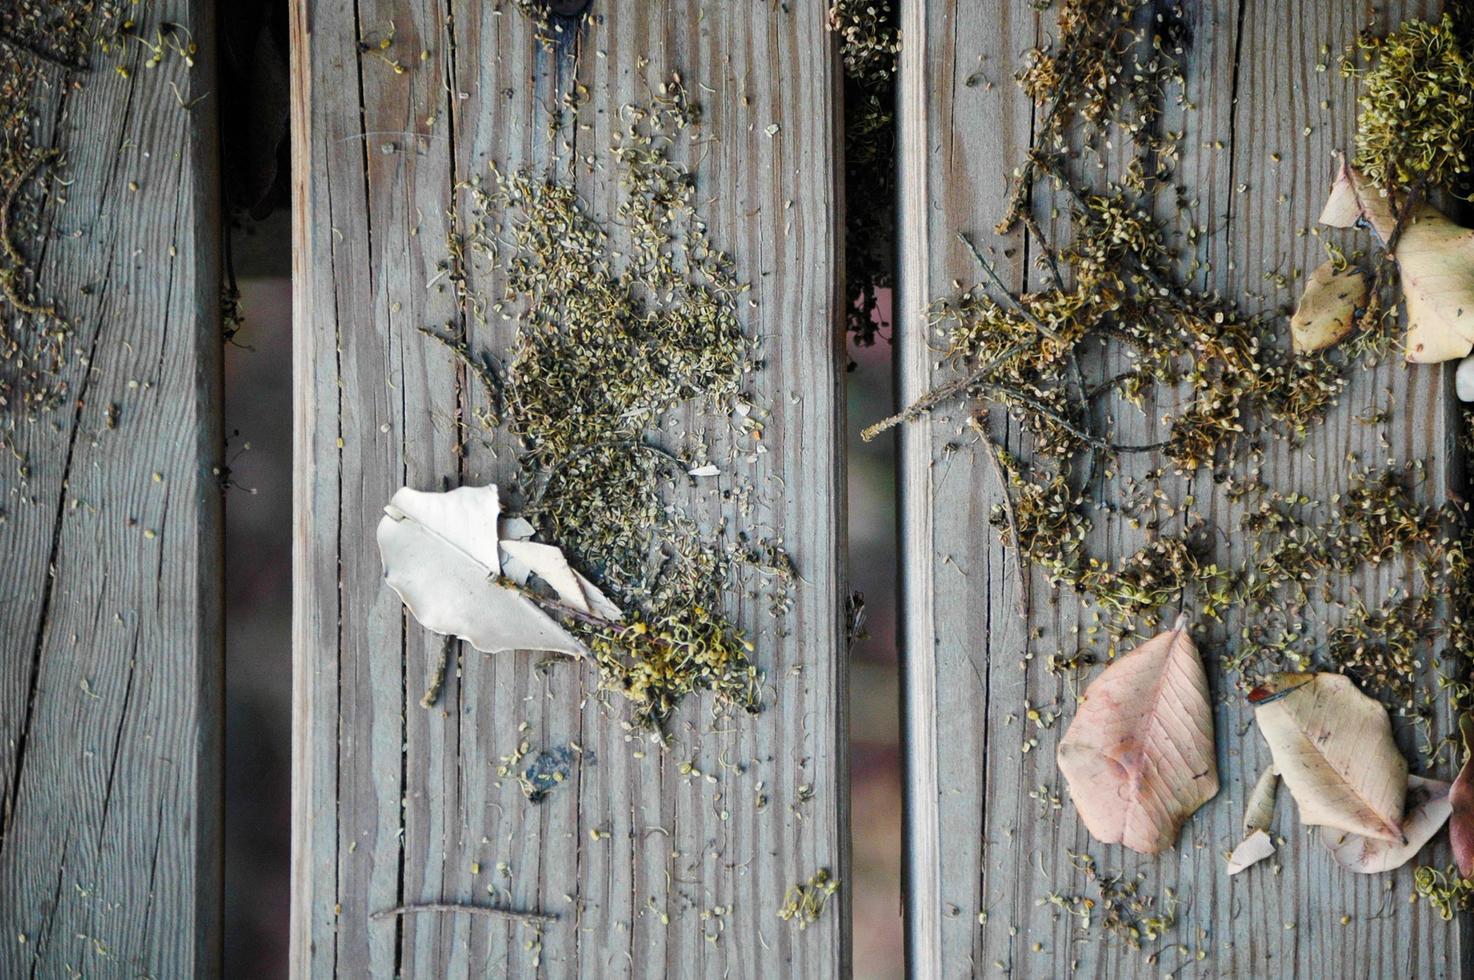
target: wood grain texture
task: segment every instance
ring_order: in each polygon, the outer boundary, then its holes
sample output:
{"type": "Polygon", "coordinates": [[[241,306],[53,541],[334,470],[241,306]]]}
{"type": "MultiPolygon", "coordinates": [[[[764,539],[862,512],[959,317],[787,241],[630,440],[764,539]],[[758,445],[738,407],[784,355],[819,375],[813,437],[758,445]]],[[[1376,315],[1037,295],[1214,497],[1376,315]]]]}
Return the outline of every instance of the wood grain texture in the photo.
{"type": "Polygon", "coordinates": [[[65,153],[60,178],[44,203],[42,241],[20,243],[33,258],[42,294],[55,298],[71,326],[64,405],[32,422],[7,413],[0,581],[0,976],[206,976],[220,971],[222,644],[221,369],[218,151],[213,69],[213,4],[164,0],[139,13],[140,32],[167,20],[188,30],[201,49],[193,71],[173,56],[147,71],[144,46],[130,41],[118,55],[98,55],[84,80],[55,69],[43,95],[41,142],[65,153]],[[106,424],[110,406],[117,406],[116,429],[106,424]]]}
{"type": "MultiPolygon", "coordinates": [[[[843,878],[847,864],[842,578],[840,228],[837,152],[837,64],[818,4],[594,1],[589,22],[545,49],[510,3],[295,0],[293,14],[296,337],[295,709],[293,975],[574,976],[838,975],[848,969],[848,906],[843,896],[803,933],[775,917],[786,888],[826,866],[843,878]],[[767,627],[756,637],[767,709],[753,717],[712,719],[707,699],[691,699],[677,712],[666,751],[625,731],[626,708],[597,693],[597,677],[577,663],[459,650],[444,695],[431,712],[417,706],[442,641],[419,628],[384,584],[372,531],[395,488],[507,481],[516,461],[506,445],[454,454],[454,419],[483,396],[417,327],[464,322],[474,348],[505,354],[510,325],[478,326],[436,280],[457,185],[496,164],[573,180],[597,214],[611,213],[617,189],[608,150],[621,105],[642,101],[675,69],[704,108],[697,194],[715,240],[732,253],[758,304],[743,319],[763,341],[766,366],[754,383],[773,413],[757,480],[781,489],[758,519],[780,530],[804,577],[782,636],[767,627]],[[534,752],[575,740],[586,752],[567,783],[535,806],[495,767],[525,739],[534,752]],[[558,914],[544,930],[479,916],[431,915],[371,921],[370,914],[402,903],[471,901],[558,914]],[[391,26],[404,74],[357,50],[359,37],[391,26]],[[551,112],[579,82],[590,94],[576,118],[551,112]],[[688,760],[710,777],[681,775],[688,760]]],[[[688,415],[681,421],[715,431],[720,421],[688,415]]],[[[739,622],[764,623],[756,607],[739,612],[739,622]]],[[[714,499],[709,516],[733,515],[714,499]]]]}
{"type": "MultiPolygon", "coordinates": [[[[1091,842],[1068,801],[1055,813],[1028,795],[1038,787],[1064,794],[1054,760],[1076,689],[1044,669],[1048,653],[1075,650],[1073,630],[1091,625],[1090,610],[1067,594],[1055,601],[1036,573],[1028,621],[1018,616],[1017,567],[987,520],[1001,498],[993,469],[964,428],[965,412],[956,405],[902,431],[901,438],[907,791],[907,943],[915,976],[958,977],[1008,971],[1014,975],[1145,976],[1181,969],[1192,976],[1458,976],[1468,955],[1456,924],[1442,922],[1423,904],[1409,905],[1411,867],[1383,877],[1345,875],[1296,823],[1291,802],[1281,799],[1273,830],[1287,837],[1277,875],[1264,868],[1229,880],[1221,854],[1237,842],[1244,802],[1268,754],[1216,660],[1222,640],[1202,642],[1215,695],[1221,793],[1186,825],[1177,849],[1154,860],[1091,842]],[[1177,892],[1179,920],[1155,962],[1079,928],[1042,899],[1051,892],[1098,897],[1066,855],[1086,849],[1105,868],[1145,874],[1144,890],[1177,892]],[[1024,721],[1024,701],[1064,712],[1056,726],[1044,731],[1024,721]]],[[[1211,264],[1199,282],[1258,310],[1291,306],[1299,287],[1278,291],[1263,279],[1265,271],[1309,270],[1322,259],[1319,240],[1308,234],[1328,187],[1331,150],[1347,145],[1354,127],[1353,87],[1335,71],[1335,58],[1365,21],[1360,4],[1239,1],[1185,5],[1192,36],[1184,57],[1190,113],[1170,112],[1163,125],[1188,129],[1177,178],[1208,231],[1196,253],[1211,264]],[[1314,70],[1329,45],[1331,70],[1314,70]]],[[[911,401],[941,379],[922,313],[929,304],[979,275],[957,232],[998,247],[1003,275],[1018,289],[1040,285],[1022,235],[1001,240],[990,232],[1005,208],[1008,179],[1030,143],[1036,111],[1010,80],[1024,51],[1056,35],[1053,10],[1038,14],[1023,0],[986,5],[944,0],[908,0],[902,4],[899,347],[901,400],[911,401]],[[994,84],[964,84],[977,71],[994,84]]],[[[1450,371],[1392,361],[1356,375],[1338,406],[1301,449],[1276,445],[1262,470],[1274,488],[1325,497],[1346,486],[1351,451],[1368,466],[1413,459],[1429,460],[1428,500],[1441,501],[1459,466],[1451,447],[1450,371]],[[1391,404],[1394,418],[1386,427],[1361,424],[1354,417],[1391,404]]],[[[1242,511],[1200,474],[1191,483],[1207,519],[1225,531],[1224,558],[1242,560],[1244,543],[1232,539],[1242,511]]],[[[1173,407],[1165,394],[1146,414],[1113,405],[1117,441],[1143,444],[1165,436],[1159,416],[1173,407]]],[[[1090,553],[1120,557],[1143,544],[1142,534],[1099,514],[1090,553]]],[[[1370,606],[1407,572],[1401,567],[1354,577],[1370,606]]],[[[1433,12],[1435,3],[1384,4],[1379,25],[1433,12]]],[[[1011,421],[994,433],[1010,449],[1028,441],[1011,421]]],[[[1118,495],[1121,475],[1140,475],[1152,460],[1135,459],[1104,490],[1118,495]]],[[[1035,212],[1048,224],[1051,203],[1040,194],[1035,212]]],[[[1427,858],[1445,862],[1448,848],[1440,841],[1427,858]]],[[[1402,730],[1400,742],[1412,758],[1413,737],[1402,730]]],[[[1322,611],[1314,610],[1309,627],[1323,629],[1322,611]]],[[[1087,362],[1090,382],[1107,366],[1087,362]]]]}

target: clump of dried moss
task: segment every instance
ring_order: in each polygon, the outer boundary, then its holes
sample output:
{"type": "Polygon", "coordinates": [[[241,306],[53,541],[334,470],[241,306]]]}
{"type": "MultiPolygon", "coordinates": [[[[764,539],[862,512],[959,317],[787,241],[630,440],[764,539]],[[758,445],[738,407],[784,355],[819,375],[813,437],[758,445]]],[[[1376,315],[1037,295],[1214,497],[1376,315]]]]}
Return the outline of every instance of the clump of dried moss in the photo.
{"type": "Polygon", "coordinates": [[[900,40],[895,10],[891,0],[833,0],[828,11],[828,25],[840,38],[845,80],[844,121],[846,199],[867,205],[846,208],[846,283],[854,301],[847,309],[847,328],[857,344],[870,345],[890,324],[881,317],[879,293],[893,285],[894,237],[895,155],[895,79],[900,40]]]}
{"type": "Polygon", "coordinates": [[[1446,13],[1439,22],[1407,21],[1383,38],[1363,31],[1342,63],[1343,74],[1360,79],[1354,165],[1375,182],[1389,188],[1422,184],[1431,189],[1451,189],[1459,185],[1467,188],[1474,144],[1474,60],[1470,59],[1474,40],[1461,35],[1452,15],[1446,13]]]}
{"type": "MultiPolygon", "coordinates": [[[[622,108],[623,131],[611,153],[619,168],[622,192],[612,229],[596,218],[572,188],[531,172],[500,173],[469,183],[470,223],[452,239],[448,271],[474,317],[516,322],[509,364],[497,369],[473,352],[460,335],[435,332],[486,386],[488,398],[478,417],[489,427],[502,426],[519,441],[521,512],[626,611],[618,623],[575,618],[564,624],[585,642],[601,667],[604,686],[631,699],[640,725],[659,725],[685,694],[706,689],[747,710],[757,709],[760,678],[746,634],[725,611],[733,595],[761,580],[771,608],[780,614],[788,603],[793,566],[776,542],[726,526],[707,527],[676,499],[694,486],[688,470],[711,450],[693,436],[674,448],[661,444],[661,424],[676,410],[688,407],[731,422],[727,437],[751,456],[761,452],[762,417],[744,391],[756,364],[757,346],[737,315],[747,289],[695,210],[696,181],[671,150],[694,136],[699,113],[677,77],[660,86],[651,104],[622,108]],[[472,265],[504,275],[504,292],[492,299],[473,286],[472,265]]],[[[752,489],[723,466],[732,499],[745,514],[753,506],[752,489]]]]}

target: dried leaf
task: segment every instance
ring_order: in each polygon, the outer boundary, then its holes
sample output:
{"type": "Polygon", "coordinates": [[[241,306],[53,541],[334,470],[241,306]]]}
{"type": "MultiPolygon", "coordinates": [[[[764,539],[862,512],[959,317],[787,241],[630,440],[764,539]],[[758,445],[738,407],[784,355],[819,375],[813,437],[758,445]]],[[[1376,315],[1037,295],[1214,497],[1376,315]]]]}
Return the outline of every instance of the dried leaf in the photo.
{"type": "Polygon", "coordinates": [[[1276,851],[1270,835],[1264,830],[1260,829],[1251,832],[1233,851],[1227,858],[1227,869],[1230,876],[1234,875],[1270,856],[1276,851]]]}
{"type": "Polygon", "coordinates": [[[1410,775],[1407,780],[1406,814],[1401,824],[1407,841],[1394,843],[1322,827],[1320,836],[1338,864],[1358,873],[1369,874],[1397,869],[1411,860],[1434,835],[1450,815],[1449,783],[1410,775]]]}
{"type": "Polygon", "coordinates": [[[1274,766],[1270,765],[1265,768],[1252,789],[1247,802],[1243,822],[1243,832],[1248,835],[1257,830],[1267,831],[1272,823],[1275,808],[1279,778],[1274,766]]]}
{"type": "Polygon", "coordinates": [[[433,632],[461,637],[481,651],[538,650],[586,656],[585,647],[525,594],[498,583],[503,576],[525,586],[534,575],[557,593],[557,601],[577,612],[605,619],[619,619],[619,610],[585,578],[569,567],[558,548],[525,540],[533,529],[519,518],[501,519],[498,489],[494,486],[464,487],[438,494],[404,488],[395,493],[378,526],[377,536],[387,582],[419,622],[433,632]]]}
{"type": "Polygon", "coordinates": [[[1450,790],[1449,799],[1451,807],[1450,828],[1450,839],[1455,863],[1464,878],[1474,877],[1474,714],[1465,713],[1460,719],[1460,726],[1465,752],[1464,764],[1454,781],[1450,790]]]}
{"type": "Polygon", "coordinates": [[[1141,853],[1155,854],[1175,844],[1181,824],[1218,791],[1212,715],[1205,672],[1183,615],[1172,628],[1111,663],[1087,688],[1082,703],[1058,749],[1058,763],[1085,827],[1102,843],[1120,843],[1141,853]]]}
{"type": "MultiPolygon", "coordinates": [[[[1466,357],[1474,347],[1474,229],[1459,227],[1433,206],[1421,202],[1413,208],[1394,250],[1409,322],[1405,356],[1409,362],[1431,363],[1466,357]]],[[[1336,227],[1348,227],[1365,218],[1385,245],[1391,238],[1402,206],[1396,197],[1383,192],[1343,160],[1320,221],[1336,227]]]]}
{"type": "Polygon", "coordinates": [[[1353,268],[1337,271],[1334,262],[1327,261],[1315,269],[1310,275],[1295,312],[1290,321],[1293,346],[1296,353],[1307,353],[1325,349],[1339,342],[1352,330],[1356,319],[1356,309],[1365,303],[1368,285],[1361,272],[1353,268]]]}
{"type": "Polygon", "coordinates": [[[1407,784],[1407,765],[1394,743],[1388,713],[1380,703],[1359,691],[1347,676],[1330,673],[1311,674],[1278,674],[1250,694],[1258,725],[1273,754],[1275,766],[1297,804],[1302,822],[1398,843],[1403,840],[1400,823],[1407,784]]]}

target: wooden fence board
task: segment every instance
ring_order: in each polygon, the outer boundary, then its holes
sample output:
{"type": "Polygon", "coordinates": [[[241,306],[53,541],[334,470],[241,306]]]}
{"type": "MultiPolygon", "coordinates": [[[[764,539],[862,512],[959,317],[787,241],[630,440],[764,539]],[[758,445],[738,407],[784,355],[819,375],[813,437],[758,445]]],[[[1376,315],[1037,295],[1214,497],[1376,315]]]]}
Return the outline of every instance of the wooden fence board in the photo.
{"type": "MultiPolygon", "coordinates": [[[[1290,840],[1276,858],[1283,870],[1227,878],[1221,853],[1236,842],[1245,797],[1267,755],[1248,710],[1215,663],[1222,643],[1203,644],[1215,696],[1221,794],[1185,826],[1178,848],[1154,861],[1089,841],[1070,803],[1053,813],[1028,795],[1038,787],[1064,794],[1053,757],[1072,712],[1074,688],[1045,670],[1047,653],[1073,650],[1072,629],[1090,625],[1089,607],[1066,594],[1055,603],[1036,572],[1028,620],[1019,618],[1016,565],[987,520],[1001,498],[993,468],[965,429],[966,411],[953,405],[901,433],[906,731],[908,748],[907,948],[915,975],[957,977],[1003,970],[1018,975],[1135,976],[1184,968],[1190,974],[1277,976],[1457,976],[1467,955],[1457,923],[1444,923],[1423,903],[1408,905],[1411,867],[1386,877],[1340,874],[1320,846],[1297,826],[1291,801],[1281,798],[1275,829],[1290,840]],[[1147,873],[1147,890],[1173,889],[1180,898],[1179,920],[1155,960],[1080,933],[1075,922],[1041,899],[1050,893],[1093,894],[1066,854],[1087,849],[1107,868],[1147,873]],[[1048,731],[1024,724],[1024,700],[1063,712],[1048,731]],[[1023,661],[1033,629],[1043,630],[1032,662],[1023,661]]],[[[1192,112],[1168,112],[1166,128],[1188,127],[1177,179],[1209,231],[1196,252],[1212,264],[1199,283],[1262,310],[1293,304],[1300,282],[1276,291],[1263,273],[1313,267],[1324,257],[1310,229],[1325,198],[1333,149],[1346,146],[1354,129],[1354,88],[1336,72],[1337,57],[1365,22],[1361,6],[1329,2],[1289,4],[1244,0],[1185,5],[1190,36],[1183,60],[1192,112]]],[[[952,0],[911,0],[902,4],[900,281],[897,330],[902,400],[907,403],[943,379],[923,318],[927,305],[980,275],[957,232],[998,248],[1000,271],[1017,290],[1041,285],[1022,235],[999,238],[990,231],[1005,209],[1006,180],[1021,162],[1038,119],[1011,79],[1024,51],[1056,35],[1052,12],[1019,0],[994,7],[952,0]]],[[[1323,498],[1346,487],[1348,451],[1370,466],[1423,458],[1430,464],[1427,498],[1439,502],[1456,475],[1449,371],[1391,360],[1355,375],[1339,404],[1301,447],[1273,446],[1262,469],[1270,486],[1323,498]],[[1356,416],[1391,404],[1390,426],[1363,425],[1356,416]]],[[[1113,432],[1121,443],[1147,443],[1165,437],[1156,417],[1173,407],[1165,396],[1146,414],[1118,408],[1113,432]]],[[[1231,539],[1243,511],[1201,474],[1191,484],[1206,517],[1231,539]]],[[[1109,557],[1129,554],[1145,537],[1099,514],[1090,553],[1109,557]]],[[[1400,566],[1356,577],[1369,606],[1384,596],[1407,568],[1400,566]]],[[[1384,4],[1380,26],[1435,12],[1436,3],[1384,4]]],[[[1028,441],[1011,421],[994,432],[1010,449],[1028,441]]],[[[1047,189],[1036,199],[1035,214],[1050,224],[1047,189]]],[[[1242,561],[1244,544],[1229,541],[1223,556],[1242,561]]],[[[1149,459],[1123,465],[1121,476],[1142,473],[1149,459]]],[[[1446,844],[1438,843],[1429,860],[1446,861],[1446,844]]],[[[1120,476],[1107,482],[1106,498],[1119,493],[1120,476]]]]}
{"type": "Polygon", "coordinates": [[[181,26],[200,47],[192,71],[176,55],[147,70],[145,46],[130,39],[119,52],[95,54],[89,73],[52,67],[38,91],[39,142],[64,154],[43,206],[40,241],[17,243],[33,260],[40,295],[56,300],[69,325],[64,403],[30,421],[18,405],[5,407],[0,593],[0,975],[198,976],[220,970],[222,609],[220,237],[212,4],[162,0],[138,15],[141,36],[167,22],[181,26]]]}
{"type": "Polygon", "coordinates": [[[818,5],[593,2],[590,19],[547,48],[511,3],[298,0],[293,4],[297,431],[293,968],[295,975],[528,975],[536,970],[559,976],[833,975],[847,968],[848,905],[843,896],[804,932],[775,917],[786,888],[826,866],[842,877],[847,863],[843,688],[840,244],[836,60],[818,5]],[[767,677],[762,714],[713,722],[704,699],[690,699],[674,717],[670,750],[630,740],[624,706],[597,697],[592,672],[535,655],[459,652],[439,706],[427,712],[416,704],[442,643],[411,621],[383,581],[373,529],[396,488],[507,481],[514,454],[454,450],[454,417],[482,396],[418,327],[465,322],[473,348],[505,354],[510,330],[466,317],[449,289],[428,288],[444,255],[455,186],[497,164],[572,179],[597,213],[610,214],[617,196],[608,150],[620,106],[641,100],[677,70],[703,105],[703,154],[696,169],[702,214],[755,289],[746,324],[763,338],[765,365],[754,383],[774,412],[759,480],[787,482],[766,522],[780,530],[803,575],[785,634],[759,633],[756,656],[767,677]],[[535,750],[576,740],[589,759],[551,799],[534,806],[495,767],[525,739],[535,750]],[[409,902],[441,900],[540,908],[560,915],[539,937],[525,925],[458,915],[371,920],[371,913],[409,902]],[[402,74],[358,43],[392,30],[402,74]],[[578,83],[590,92],[577,118],[553,112],[578,83]],[[725,907],[720,938],[705,911],[725,907]],[[680,775],[689,760],[715,780],[680,775]],[[770,802],[754,807],[757,780],[770,802]]]}

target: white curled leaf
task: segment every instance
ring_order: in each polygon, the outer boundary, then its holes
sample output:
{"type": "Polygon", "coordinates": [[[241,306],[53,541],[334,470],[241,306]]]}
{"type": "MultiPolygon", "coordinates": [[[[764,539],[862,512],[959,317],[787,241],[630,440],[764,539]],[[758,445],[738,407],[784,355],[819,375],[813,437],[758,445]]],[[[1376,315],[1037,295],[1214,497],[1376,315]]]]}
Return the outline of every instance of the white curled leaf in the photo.
{"type": "Polygon", "coordinates": [[[503,530],[522,531],[513,518],[503,525],[497,488],[493,484],[485,487],[462,487],[441,494],[404,488],[394,494],[376,531],[387,582],[420,624],[433,632],[460,637],[482,651],[538,650],[580,656],[588,654],[583,645],[526,595],[498,583],[503,574],[512,579],[514,571],[539,575],[570,607],[604,618],[618,618],[618,609],[568,565],[556,548],[525,541],[502,540],[503,530]],[[536,549],[557,552],[556,558],[536,549]]]}
{"type": "Polygon", "coordinates": [[[1401,822],[1406,842],[1390,842],[1321,827],[1320,838],[1339,865],[1357,873],[1370,874],[1393,870],[1404,865],[1416,855],[1447,821],[1452,811],[1449,783],[1409,775],[1407,783],[1406,814],[1401,822]]]}
{"type": "Polygon", "coordinates": [[[1262,829],[1252,831],[1231,853],[1227,859],[1227,871],[1230,876],[1235,875],[1270,856],[1276,851],[1269,833],[1262,829]]]}
{"type": "Polygon", "coordinates": [[[1394,742],[1388,712],[1379,702],[1359,691],[1349,677],[1332,673],[1304,674],[1276,674],[1250,694],[1258,727],[1273,753],[1275,767],[1298,805],[1301,822],[1398,843],[1402,841],[1401,819],[1407,784],[1407,764],[1394,742]]]}
{"type": "Polygon", "coordinates": [[[1143,854],[1155,854],[1175,845],[1181,824],[1219,790],[1213,738],[1213,718],[1204,668],[1183,616],[1169,629],[1112,662],[1087,688],[1079,708],[1059,746],[1056,759],[1082,821],[1093,837],[1104,843],[1120,843],[1143,854]]]}
{"type": "Polygon", "coordinates": [[[1279,777],[1272,763],[1264,769],[1251,791],[1246,806],[1242,825],[1244,833],[1248,835],[1257,830],[1266,832],[1270,827],[1274,815],[1279,777]]]}
{"type": "MultiPolygon", "coordinates": [[[[1432,205],[1420,202],[1413,207],[1394,249],[1408,320],[1405,359],[1418,363],[1432,363],[1466,357],[1474,347],[1474,229],[1460,227],[1432,205]]],[[[1337,227],[1348,227],[1365,219],[1386,246],[1393,234],[1404,203],[1378,187],[1342,160],[1320,222],[1337,227]]]]}
{"type": "Polygon", "coordinates": [[[535,530],[531,523],[519,516],[504,516],[499,519],[499,534],[502,541],[518,541],[530,539],[534,536],[535,530]]]}
{"type": "Polygon", "coordinates": [[[688,476],[699,478],[706,477],[714,477],[720,475],[720,469],[715,463],[708,463],[688,469],[688,476]]]}

